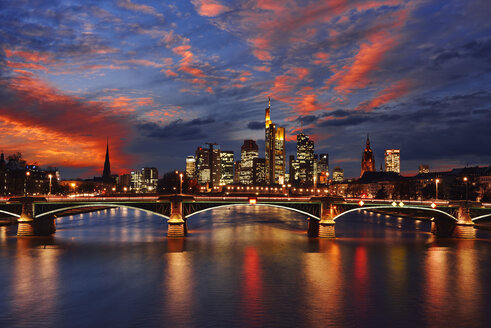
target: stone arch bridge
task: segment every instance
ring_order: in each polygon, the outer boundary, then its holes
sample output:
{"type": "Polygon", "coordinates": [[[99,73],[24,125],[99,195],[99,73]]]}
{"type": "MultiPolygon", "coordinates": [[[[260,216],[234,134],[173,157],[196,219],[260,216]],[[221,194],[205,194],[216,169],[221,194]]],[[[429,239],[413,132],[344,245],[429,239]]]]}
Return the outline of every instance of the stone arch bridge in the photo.
{"type": "Polygon", "coordinates": [[[451,236],[469,238],[474,235],[474,222],[491,217],[491,204],[482,204],[473,202],[423,201],[402,201],[346,198],[340,197],[287,197],[225,196],[200,196],[179,194],[166,196],[82,197],[78,198],[56,197],[16,197],[0,202],[0,213],[18,218],[18,236],[46,235],[54,233],[56,229],[55,218],[70,210],[98,207],[123,207],[135,209],[155,214],[167,220],[168,224],[168,237],[183,237],[187,235],[187,219],[198,213],[222,207],[227,207],[239,205],[267,206],[283,208],[303,214],[309,220],[308,235],[312,237],[335,238],[335,223],[347,213],[363,210],[383,210],[402,214],[427,213],[432,222],[432,232],[438,236],[447,237],[451,236]]]}

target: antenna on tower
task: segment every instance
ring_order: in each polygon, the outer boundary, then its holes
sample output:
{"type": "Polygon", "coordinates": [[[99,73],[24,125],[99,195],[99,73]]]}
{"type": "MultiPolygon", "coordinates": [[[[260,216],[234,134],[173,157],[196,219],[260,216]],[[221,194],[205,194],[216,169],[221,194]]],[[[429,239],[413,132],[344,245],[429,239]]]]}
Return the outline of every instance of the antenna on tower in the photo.
{"type": "Polygon", "coordinates": [[[268,96],[268,106],[270,109],[271,105],[270,100],[270,96],[268,96]]]}

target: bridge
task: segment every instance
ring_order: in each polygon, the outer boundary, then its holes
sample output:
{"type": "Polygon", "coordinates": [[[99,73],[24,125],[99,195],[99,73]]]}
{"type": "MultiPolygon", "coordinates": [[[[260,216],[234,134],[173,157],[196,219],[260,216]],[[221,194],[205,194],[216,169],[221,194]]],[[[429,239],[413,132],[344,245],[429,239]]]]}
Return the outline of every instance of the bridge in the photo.
{"type": "Polygon", "coordinates": [[[445,237],[471,238],[475,236],[474,227],[475,222],[491,217],[491,205],[473,202],[390,200],[347,198],[331,196],[261,196],[207,196],[176,194],[163,196],[145,196],[73,197],[14,197],[0,202],[0,213],[18,218],[18,236],[50,235],[56,231],[56,216],[73,209],[87,209],[101,207],[124,207],[147,212],[161,217],[168,222],[168,237],[185,237],[187,233],[187,220],[194,215],[217,208],[244,205],[277,207],[303,214],[308,220],[308,237],[335,238],[335,223],[346,214],[362,210],[381,211],[404,214],[425,213],[432,224],[432,231],[436,236],[445,237]]]}

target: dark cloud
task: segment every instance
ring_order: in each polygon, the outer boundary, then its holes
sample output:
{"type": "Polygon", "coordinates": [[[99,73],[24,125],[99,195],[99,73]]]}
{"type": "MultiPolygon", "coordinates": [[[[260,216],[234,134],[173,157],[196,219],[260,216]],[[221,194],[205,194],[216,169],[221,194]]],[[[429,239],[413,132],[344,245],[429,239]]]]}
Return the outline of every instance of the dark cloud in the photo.
{"type": "Polygon", "coordinates": [[[208,135],[203,130],[201,126],[210,124],[215,122],[213,118],[199,119],[199,118],[186,122],[180,119],[163,126],[153,122],[142,123],[137,125],[137,129],[143,136],[161,139],[171,139],[176,141],[205,140],[208,135]]]}
{"type": "Polygon", "coordinates": [[[261,130],[265,128],[264,122],[252,121],[247,124],[247,128],[253,130],[261,130]]]}

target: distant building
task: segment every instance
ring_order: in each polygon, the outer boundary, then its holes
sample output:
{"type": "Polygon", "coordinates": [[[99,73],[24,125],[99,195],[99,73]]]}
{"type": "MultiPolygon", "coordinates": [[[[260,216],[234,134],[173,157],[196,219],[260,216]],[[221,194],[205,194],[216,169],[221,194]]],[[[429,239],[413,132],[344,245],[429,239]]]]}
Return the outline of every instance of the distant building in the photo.
{"type": "Polygon", "coordinates": [[[198,180],[198,184],[208,184],[211,189],[214,186],[219,186],[220,182],[221,171],[220,156],[220,149],[218,145],[214,143],[207,143],[196,150],[196,173],[198,180]]]}
{"type": "Polygon", "coordinates": [[[194,156],[190,155],[191,156],[187,156],[186,161],[186,176],[188,179],[192,179],[195,178],[196,162],[196,160],[194,156]]]}
{"type": "Polygon", "coordinates": [[[420,166],[419,164],[419,168],[418,172],[419,174],[428,173],[430,172],[429,167],[429,165],[425,164],[421,164],[420,166]]]}
{"type": "Polygon", "coordinates": [[[235,161],[234,166],[234,178],[233,180],[234,184],[238,184],[239,183],[240,175],[240,167],[241,161],[239,160],[240,161],[235,161]]]}
{"type": "Polygon", "coordinates": [[[258,157],[258,146],[254,140],[245,140],[241,148],[241,163],[239,177],[239,182],[242,184],[253,184],[253,160],[258,157]]]}
{"type": "Polygon", "coordinates": [[[102,178],[102,182],[105,184],[110,184],[114,183],[113,179],[111,175],[110,165],[109,154],[108,141],[106,147],[106,152],[104,166],[102,178]]]}
{"type": "Polygon", "coordinates": [[[266,176],[266,180],[267,184],[280,184],[284,183],[285,175],[285,129],[282,127],[277,127],[272,122],[270,118],[270,109],[271,105],[269,100],[269,104],[265,111],[265,154],[266,176]]]}
{"type": "Polygon", "coordinates": [[[344,180],[344,170],[339,167],[335,167],[333,170],[333,181],[336,182],[343,182],[344,180]]]}
{"type": "Polygon", "coordinates": [[[262,185],[266,183],[265,170],[266,166],[265,165],[265,159],[263,158],[254,158],[253,161],[253,184],[258,185],[262,185]]]}
{"type": "MultiPolygon", "coordinates": [[[[142,170],[137,170],[131,171],[130,176],[130,190],[134,192],[140,193],[144,193],[146,192],[151,193],[156,192],[157,185],[158,181],[158,170],[153,167],[144,167],[140,169],[142,170]]],[[[126,176],[124,179],[127,180],[126,176]]]]}
{"type": "Polygon", "coordinates": [[[234,180],[234,152],[232,151],[221,151],[220,154],[221,176],[220,174],[220,185],[226,185],[233,184],[234,180]]]}
{"type": "Polygon", "coordinates": [[[297,135],[297,159],[299,163],[298,176],[300,184],[313,184],[314,168],[314,143],[306,134],[301,133],[297,135]]]}
{"type": "Polygon", "coordinates": [[[393,172],[400,173],[400,150],[398,149],[389,149],[385,150],[385,171],[388,172],[393,172]]]}
{"type": "MultiPolygon", "coordinates": [[[[368,135],[367,137],[366,143],[366,147],[364,150],[362,154],[361,169],[360,177],[363,176],[364,172],[371,172],[375,171],[375,162],[373,153],[370,147],[370,141],[368,135]]],[[[333,173],[333,180],[334,178],[334,171],[333,173]]]]}
{"type": "Polygon", "coordinates": [[[329,173],[329,167],[328,154],[319,154],[319,157],[317,166],[318,184],[323,185],[327,184],[328,183],[329,173]]]}
{"type": "Polygon", "coordinates": [[[289,158],[289,180],[288,180],[290,184],[295,185],[298,183],[299,177],[299,164],[298,160],[296,160],[294,155],[290,155],[289,158]]]}

